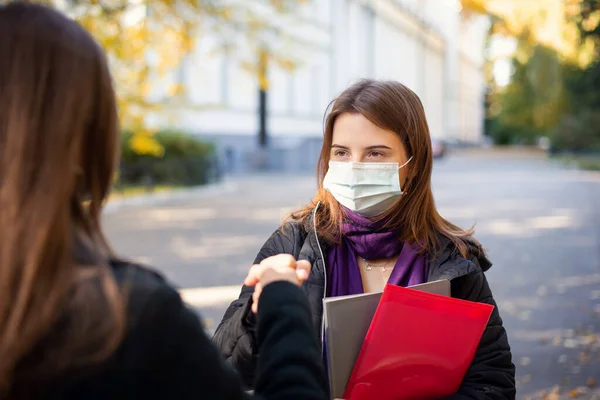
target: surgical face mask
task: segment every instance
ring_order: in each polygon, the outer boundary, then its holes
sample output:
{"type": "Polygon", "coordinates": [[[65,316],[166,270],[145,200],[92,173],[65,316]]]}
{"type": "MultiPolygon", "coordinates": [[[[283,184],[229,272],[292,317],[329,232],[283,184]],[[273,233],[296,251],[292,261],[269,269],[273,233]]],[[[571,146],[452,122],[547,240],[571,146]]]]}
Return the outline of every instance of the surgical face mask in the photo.
{"type": "Polygon", "coordinates": [[[404,164],[381,162],[345,162],[329,161],[329,169],[323,181],[324,189],[330,192],[339,203],[360,215],[367,217],[373,217],[381,214],[391,207],[402,194],[402,190],[400,186],[399,171],[411,161],[412,157],[404,164]]]}

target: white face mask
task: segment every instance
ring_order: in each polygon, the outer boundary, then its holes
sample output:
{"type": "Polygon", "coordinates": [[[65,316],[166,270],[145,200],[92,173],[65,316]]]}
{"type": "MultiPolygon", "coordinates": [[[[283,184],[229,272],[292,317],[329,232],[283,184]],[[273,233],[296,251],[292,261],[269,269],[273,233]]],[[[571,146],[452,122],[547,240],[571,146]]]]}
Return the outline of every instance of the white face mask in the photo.
{"type": "Polygon", "coordinates": [[[362,216],[371,217],[379,215],[386,211],[402,194],[399,177],[399,169],[407,165],[411,158],[401,166],[394,162],[344,162],[330,161],[328,171],[323,182],[324,189],[328,190],[340,204],[362,216]]]}

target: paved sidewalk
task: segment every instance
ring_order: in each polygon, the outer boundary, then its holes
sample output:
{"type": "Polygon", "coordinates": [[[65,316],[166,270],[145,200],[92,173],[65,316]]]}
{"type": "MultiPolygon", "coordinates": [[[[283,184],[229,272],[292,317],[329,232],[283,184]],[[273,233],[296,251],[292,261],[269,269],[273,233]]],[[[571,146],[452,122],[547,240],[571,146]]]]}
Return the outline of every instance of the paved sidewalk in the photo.
{"type": "MultiPolygon", "coordinates": [[[[435,162],[433,184],[435,199],[441,214],[462,227],[476,226],[476,236],[488,250],[494,266],[487,275],[508,332],[516,364],[520,398],[554,395],[552,388],[559,384],[561,398],[572,396],[579,399],[591,399],[598,394],[592,391],[572,391],[586,386],[590,378],[600,380],[600,174],[569,169],[544,157],[479,150],[479,154],[456,153],[435,162]]],[[[160,200],[156,203],[134,204],[114,209],[105,215],[104,224],[112,244],[119,253],[155,266],[172,282],[180,287],[183,298],[201,312],[210,330],[219,322],[228,303],[238,296],[242,280],[260,247],[280,224],[285,214],[308,202],[315,193],[316,181],[313,175],[262,174],[236,177],[226,181],[228,189],[211,189],[160,200]]]]}

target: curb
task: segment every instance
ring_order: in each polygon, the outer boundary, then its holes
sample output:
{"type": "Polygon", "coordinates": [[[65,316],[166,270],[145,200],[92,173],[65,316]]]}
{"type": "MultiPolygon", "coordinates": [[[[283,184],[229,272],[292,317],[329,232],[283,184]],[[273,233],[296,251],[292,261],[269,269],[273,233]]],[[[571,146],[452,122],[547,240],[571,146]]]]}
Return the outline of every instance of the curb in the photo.
{"type": "Polygon", "coordinates": [[[109,200],[104,207],[103,213],[108,214],[128,208],[133,208],[165,205],[185,202],[199,198],[227,193],[234,193],[237,189],[237,185],[231,182],[225,181],[217,183],[188,188],[174,189],[170,191],[137,195],[109,200]]]}
{"type": "Polygon", "coordinates": [[[470,157],[490,157],[499,158],[506,157],[529,158],[547,158],[548,156],[544,150],[533,147],[474,147],[470,148],[455,148],[457,149],[449,148],[448,151],[448,155],[462,155],[470,157]]]}

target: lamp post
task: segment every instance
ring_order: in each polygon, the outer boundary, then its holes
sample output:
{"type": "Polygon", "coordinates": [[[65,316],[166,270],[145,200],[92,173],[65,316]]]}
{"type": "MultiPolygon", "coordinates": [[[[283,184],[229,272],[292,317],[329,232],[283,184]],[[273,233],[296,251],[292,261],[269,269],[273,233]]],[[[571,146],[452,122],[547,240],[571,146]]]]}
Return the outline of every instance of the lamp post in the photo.
{"type": "Polygon", "coordinates": [[[267,102],[268,80],[268,52],[266,48],[262,47],[259,53],[258,78],[259,88],[259,100],[258,104],[259,122],[259,146],[261,150],[267,149],[268,143],[267,120],[267,102]]]}

